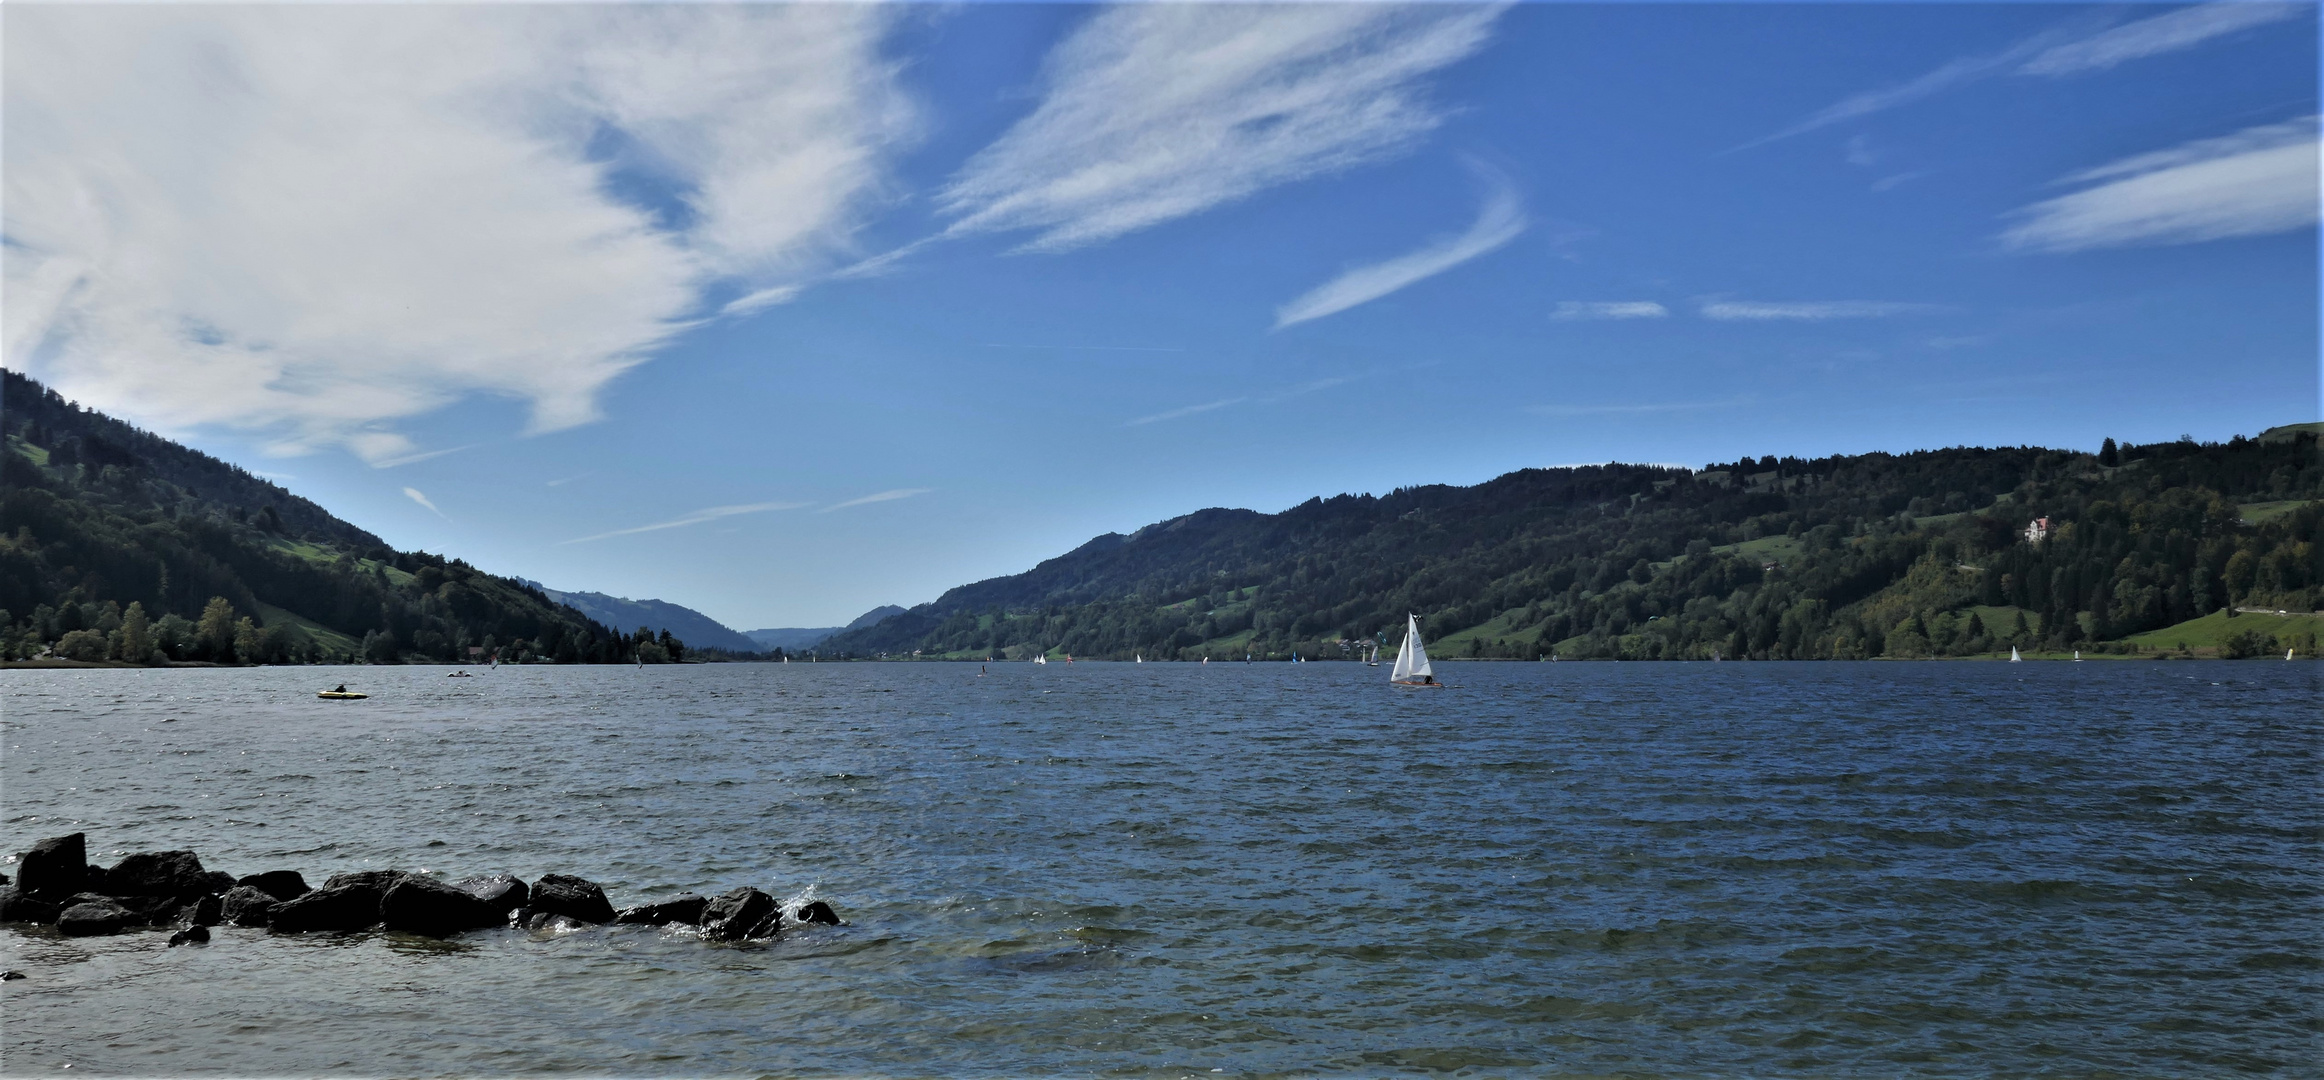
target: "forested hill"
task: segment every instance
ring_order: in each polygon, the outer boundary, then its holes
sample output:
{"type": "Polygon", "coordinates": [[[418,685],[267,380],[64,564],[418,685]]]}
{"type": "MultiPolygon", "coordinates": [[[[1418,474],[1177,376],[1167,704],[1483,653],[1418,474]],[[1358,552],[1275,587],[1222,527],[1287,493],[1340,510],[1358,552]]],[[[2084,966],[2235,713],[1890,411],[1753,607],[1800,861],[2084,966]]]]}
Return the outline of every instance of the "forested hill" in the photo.
{"type": "Polygon", "coordinates": [[[0,456],[0,660],[50,655],[79,660],[252,662],[261,663],[353,658],[469,660],[481,655],[574,662],[666,659],[683,653],[682,641],[627,639],[518,581],[482,573],[455,558],[389,549],[379,538],[244,470],[76,405],[17,372],[0,372],[0,424],[7,444],[0,456]]]}
{"type": "Polygon", "coordinates": [[[2176,442],[2084,452],[2023,447],[1830,457],[1748,459],[1703,470],[1621,465],[1517,471],[1473,487],[1430,486],[1313,500],[1278,514],[1215,508],[1091,542],[1025,573],[955,588],[934,602],[822,643],[825,655],[1029,656],[1035,653],[1118,658],[1340,657],[1384,639],[1392,652],[1408,612],[1420,614],[1433,654],[1482,657],[1783,658],[1974,655],[2020,646],[2132,651],[2121,639],[2241,605],[2314,611],[2324,592],[2318,533],[2324,521],[2324,476],[2314,423],[2216,443],[2176,442]],[[2042,517],[2049,531],[2030,541],[2025,530],[2042,517]]]}

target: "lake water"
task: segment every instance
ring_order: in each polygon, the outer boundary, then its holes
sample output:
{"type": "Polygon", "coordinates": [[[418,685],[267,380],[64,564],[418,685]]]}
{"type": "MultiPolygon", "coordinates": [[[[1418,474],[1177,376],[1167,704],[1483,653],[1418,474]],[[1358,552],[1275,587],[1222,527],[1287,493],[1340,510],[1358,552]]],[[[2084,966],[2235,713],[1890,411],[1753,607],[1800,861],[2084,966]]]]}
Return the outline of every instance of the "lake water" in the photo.
{"type": "Polygon", "coordinates": [[[229,873],[406,868],[447,874],[570,872],[602,883],[616,904],[744,885],[828,899],[851,925],[725,946],[657,928],[479,932],[442,943],[390,934],[282,936],[224,927],[208,945],[169,949],[158,931],[92,940],[0,929],[0,963],[30,976],[1,986],[0,1065],[10,1074],[450,1075],[1231,1076],[2317,1075],[2324,1056],[2324,829],[2315,663],[1445,664],[1452,690],[1397,691],[1363,665],[997,664],[720,666],[502,669],[446,680],[440,667],[0,672],[0,849],[85,830],[96,862],[130,851],[187,848],[229,873]],[[373,698],[319,703],[312,692],[345,681],[373,698]]]}

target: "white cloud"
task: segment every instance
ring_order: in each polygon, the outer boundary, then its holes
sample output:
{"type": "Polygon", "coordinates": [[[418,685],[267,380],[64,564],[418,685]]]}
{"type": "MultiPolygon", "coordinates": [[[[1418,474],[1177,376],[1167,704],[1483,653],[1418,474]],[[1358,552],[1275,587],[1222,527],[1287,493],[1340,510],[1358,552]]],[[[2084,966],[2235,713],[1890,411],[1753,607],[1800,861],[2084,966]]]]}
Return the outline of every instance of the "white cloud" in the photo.
{"type": "Polygon", "coordinates": [[[1767,321],[1821,321],[1837,319],[1876,318],[1941,310],[1939,305],[1878,301],[1843,300],[1838,301],[1753,302],[1749,301],[1712,302],[1702,305],[1700,312],[1704,317],[1716,320],[1767,321]]]}
{"type": "Polygon", "coordinates": [[[1668,317],[1668,308],[1658,302],[1648,301],[1562,301],[1557,303],[1550,317],[1562,321],[1601,320],[1622,320],[1668,317]]]}
{"type": "Polygon", "coordinates": [[[869,504],[908,498],[933,491],[933,488],[910,488],[883,491],[836,504],[817,512],[824,513],[869,504]]]}
{"type": "Polygon", "coordinates": [[[2141,244],[2180,244],[2314,227],[2319,219],[2319,118],[2312,116],[2288,122],[2251,128],[2227,137],[2194,141],[2175,148],[2135,156],[2069,176],[2060,182],[2110,181],[2094,187],[2015,211],[2022,221],[2002,234],[2003,243],[2020,249],[2062,251],[2141,244]]]}
{"type": "Polygon", "coordinates": [[[2302,6],[2285,3],[2241,2],[2230,1],[2199,4],[2117,27],[2083,40],[2052,47],[2026,63],[2020,70],[2023,74],[2057,76],[2110,68],[2126,61],[2188,48],[2214,37],[2250,27],[2295,17],[2302,6]]]}
{"type": "Polygon", "coordinates": [[[1394,154],[1437,125],[1441,114],[1422,99],[1416,83],[1424,76],[1472,54],[1485,43],[1501,6],[1341,4],[1124,4],[1096,12],[1048,57],[1045,95],[1036,109],[969,161],[941,195],[941,207],[956,218],[948,235],[1032,229],[1028,251],[1060,251],[1095,243],[1243,198],[1268,187],[1343,169],[1394,154]]]}
{"type": "Polygon", "coordinates": [[[413,501],[441,517],[448,518],[425,494],[415,488],[407,486],[402,489],[402,493],[413,501]]]}
{"type": "Polygon", "coordinates": [[[885,154],[912,134],[911,110],[878,46],[892,13],[874,5],[81,6],[12,7],[5,37],[5,360],[83,401],[169,431],[212,423],[271,433],[280,452],[339,445],[376,462],[415,452],[397,422],[478,393],[526,403],[534,431],[591,421],[600,389],[686,327],[712,289],[772,294],[824,262],[847,257],[850,229],[882,194],[885,154]],[[662,205],[636,206],[615,191],[666,190],[662,205]]]}
{"type": "Polygon", "coordinates": [[[683,527],[740,515],[801,508],[811,504],[795,502],[766,502],[762,503],[712,507],[696,511],[671,520],[642,526],[614,530],[560,542],[560,545],[581,543],[622,536],[683,527]]]}
{"type": "Polygon", "coordinates": [[[1137,426],[1180,418],[1235,405],[1248,401],[1249,397],[1235,397],[1195,405],[1187,406],[1131,420],[1126,426],[1137,426]]]}
{"type": "MultiPolygon", "coordinates": [[[[2060,76],[2107,69],[2123,62],[2189,48],[2233,31],[2293,17],[2302,5],[2234,0],[2217,0],[2093,33],[2082,20],[2042,31],[1993,53],[1957,58],[1904,83],[1851,95],[1789,127],[1736,148],[1747,149],[1916,101],[1967,83],[2006,74],[2060,76]]],[[[1850,144],[1851,163],[1868,164],[1856,158],[1861,144],[1850,144]]]]}
{"type": "Polygon", "coordinates": [[[1323,317],[1379,298],[1500,248],[1522,233],[1528,224],[1516,191],[1504,178],[1490,176],[1491,187],[1475,222],[1462,234],[1440,240],[1404,255],[1350,270],[1286,304],[1277,311],[1276,329],[1323,317]]]}

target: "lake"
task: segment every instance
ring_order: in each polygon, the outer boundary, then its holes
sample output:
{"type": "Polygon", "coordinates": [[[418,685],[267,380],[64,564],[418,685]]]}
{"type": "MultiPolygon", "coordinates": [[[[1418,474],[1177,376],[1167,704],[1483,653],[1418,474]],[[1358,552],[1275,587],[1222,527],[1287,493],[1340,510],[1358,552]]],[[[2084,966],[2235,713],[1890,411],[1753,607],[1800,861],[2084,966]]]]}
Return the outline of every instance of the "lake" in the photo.
{"type": "Polygon", "coordinates": [[[828,900],[850,924],[749,944],[709,944],[674,927],[478,932],[441,942],[395,934],[277,936],[226,926],[206,945],[167,949],[162,931],[91,940],[0,928],[0,963],[30,976],[5,984],[0,1064],[8,1073],[478,1075],[1121,1076],[2316,1075],[2324,1053],[2324,817],[2316,663],[1443,663],[1448,690],[1398,691],[1362,664],[910,664],[500,668],[457,680],[425,667],[0,672],[0,849],[83,830],[97,863],[137,850],[190,849],[221,871],[411,869],[447,875],[572,873],[602,883],[616,905],[745,885],[828,900]],[[341,704],[312,696],[341,681],[374,696],[341,704]]]}

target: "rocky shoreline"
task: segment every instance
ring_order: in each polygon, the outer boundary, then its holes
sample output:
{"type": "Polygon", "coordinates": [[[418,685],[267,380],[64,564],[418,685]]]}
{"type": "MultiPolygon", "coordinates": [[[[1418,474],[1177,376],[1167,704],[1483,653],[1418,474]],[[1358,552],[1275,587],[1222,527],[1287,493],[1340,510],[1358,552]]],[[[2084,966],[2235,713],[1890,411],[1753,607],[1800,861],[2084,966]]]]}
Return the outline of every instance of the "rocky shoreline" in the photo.
{"type": "Polygon", "coordinates": [[[192,851],[134,852],[109,869],[87,863],[85,833],[41,840],[19,856],[13,880],[0,874],[0,922],[50,925],[65,936],[111,935],[144,928],[174,928],[171,946],[209,941],[209,926],[261,927],[277,933],[350,932],[379,928],[439,938],[491,928],[562,930],[602,924],[691,925],[712,941],[764,940],[803,925],[842,925],[835,911],[820,900],[788,910],[771,894],[746,886],[711,898],[691,894],[616,910],[599,885],[578,877],[549,873],[531,884],[504,873],[449,882],[411,871],[375,870],[336,874],[312,888],[297,870],[277,870],[241,877],[205,869],[192,851]]]}

